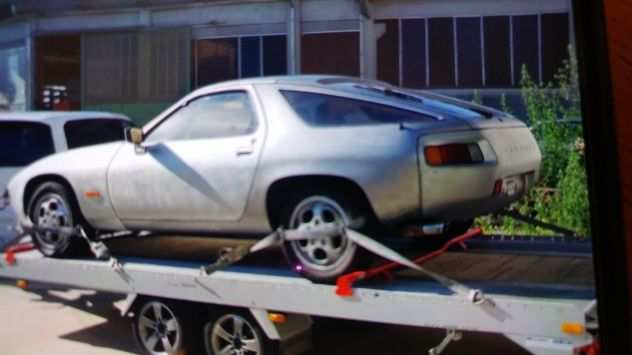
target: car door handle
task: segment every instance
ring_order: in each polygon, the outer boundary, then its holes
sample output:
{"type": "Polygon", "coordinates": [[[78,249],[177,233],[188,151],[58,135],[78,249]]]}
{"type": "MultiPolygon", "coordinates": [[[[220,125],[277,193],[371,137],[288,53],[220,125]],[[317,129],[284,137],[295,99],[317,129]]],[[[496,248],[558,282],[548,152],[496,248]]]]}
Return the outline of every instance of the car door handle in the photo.
{"type": "Polygon", "coordinates": [[[254,147],[252,146],[240,146],[242,147],[238,147],[236,151],[236,155],[240,156],[241,155],[248,155],[253,153],[254,151],[254,147]]]}

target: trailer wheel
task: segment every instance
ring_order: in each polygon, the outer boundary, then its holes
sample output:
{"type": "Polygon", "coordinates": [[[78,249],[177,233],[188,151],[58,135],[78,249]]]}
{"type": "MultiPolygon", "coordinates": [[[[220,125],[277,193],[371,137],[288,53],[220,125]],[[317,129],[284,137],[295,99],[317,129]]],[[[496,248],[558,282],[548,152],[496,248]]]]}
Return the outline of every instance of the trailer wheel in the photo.
{"type": "MultiPolygon", "coordinates": [[[[332,282],[339,276],[353,270],[365,267],[369,264],[370,258],[368,253],[343,235],[327,237],[317,239],[286,242],[284,250],[286,255],[293,268],[311,280],[323,282],[332,282]]],[[[356,230],[364,231],[372,225],[372,218],[368,208],[359,201],[352,199],[342,191],[315,188],[308,193],[298,193],[287,200],[282,211],[282,219],[285,226],[294,229],[311,228],[333,223],[340,223],[346,225],[353,225],[356,230]]]]}
{"type": "Polygon", "coordinates": [[[157,299],[149,299],[137,307],[132,323],[132,330],[138,347],[142,354],[148,355],[179,354],[196,354],[193,338],[194,334],[192,330],[193,326],[189,312],[186,306],[177,302],[157,299]]]}
{"type": "MultiPolygon", "coordinates": [[[[53,181],[43,183],[34,191],[28,205],[27,211],[34,225],[41,227],[55,228],[58,227],[73,227],[77,225],[87,226],[75,201],[71,191],[63,185],[53,181]]],[[[70,257],[88,255],[88,245],[78,238],[68,236],[64,236],[54,232],[49,231],[33,233],[33,241],[42,254],[49,257],[70,257]]]]}
{"type": "Polygon", "coordinates": [[[213,311],[209,321],[204,325],[203,333],[205,350],[207,355],[271,355],[275,353],[274,348],[274,341],[269,339],[265,334],[257,322],[246,310],[225,308],[218,311],[213,311]]]}

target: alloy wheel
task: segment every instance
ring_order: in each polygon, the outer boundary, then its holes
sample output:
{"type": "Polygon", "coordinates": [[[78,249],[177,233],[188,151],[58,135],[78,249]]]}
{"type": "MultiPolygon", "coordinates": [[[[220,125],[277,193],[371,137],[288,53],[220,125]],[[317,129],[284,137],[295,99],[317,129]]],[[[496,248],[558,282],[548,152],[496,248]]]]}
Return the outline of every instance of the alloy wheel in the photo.
{"type": "Polygon", "coordinates": [[[175,314],[166,304],[158,301],[152,301],[144,305],[139,313],[137,325],[139,337],[143,346],[148,353],[153,354],[172,354],[179,348],[182,340],[182,327],[175,314]]]}
{"type": "MultiPolygon", "coordinates": [[[[335,267],[347,257],[355,251],[355,245],[345,235],[336,235],[291,242],[291,246],[297,258],[303,265],[314,269],[323,270],[329,270],[335,267]]],[[[345,212],[338,203],[331,199],[323,196],[314,196],[302,201],[294,210],[290,218],[290,227],[298,230],[311,229],[328,225],[349,225],[349,218],[345,212]]]]}
{"type": "Polygon", "coordinates": [[[250,322],[244,318],[236,314],[226,314],[218,319],[207,334],[213,354],[220,355],[262,355],[262,340],[257,332],[250,322]]]}

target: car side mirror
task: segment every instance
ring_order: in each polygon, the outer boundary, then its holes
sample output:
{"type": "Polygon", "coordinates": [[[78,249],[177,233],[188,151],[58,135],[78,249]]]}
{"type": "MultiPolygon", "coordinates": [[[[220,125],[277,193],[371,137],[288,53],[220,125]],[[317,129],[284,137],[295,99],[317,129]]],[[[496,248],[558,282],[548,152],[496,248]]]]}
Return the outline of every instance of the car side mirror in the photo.
{"type": "Polygon", "coordinates": [[[131,127],[127,129],[126,136],[127,140],[137,146],[140,146],[144,140],[144,136],[143,132],[141,128],[133,127],[131,127]]]}

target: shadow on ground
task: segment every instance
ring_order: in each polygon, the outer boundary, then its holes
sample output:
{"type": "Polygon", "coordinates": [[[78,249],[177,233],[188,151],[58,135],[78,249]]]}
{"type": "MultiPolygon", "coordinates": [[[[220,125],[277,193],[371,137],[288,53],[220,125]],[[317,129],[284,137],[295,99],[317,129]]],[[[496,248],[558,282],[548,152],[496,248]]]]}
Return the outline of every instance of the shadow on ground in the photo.
{"type": "MultiPolygon", "coordinates": [[[[416,355],[427,353],[428,349],[440,343],[445,333],[441,330],[352,321],[318,317],[314,319],[313,336],[314,349],[305,355],[336,355],[363,354],[386,355],[396,354],[401,355],[416,355]]],[[[59,338],[88,345],[86,353],[99,354],[98,348],[112,349],[130,353],[138,353],[131,334],[129,320],[121,317],[120,312],[112,305],[125,297],[121,295],[90,291],[70,290],[50,287],[44,284],[32,284],[26,292],[39,296],[33,302],[59,305],[62,312],[64,307],[69,307],[98,316],[105,320],[101,323],[62,334],[59,338]]],[[[468,332],[461,341],[451,344],[444,354],[449,355],[528,354],[503,336],[489,334],[468,332]]],[[[55,319],[48,320],[54,325],[55,319]]],[[[10,281],[0,281],[8,285],[10,281]]]]}

